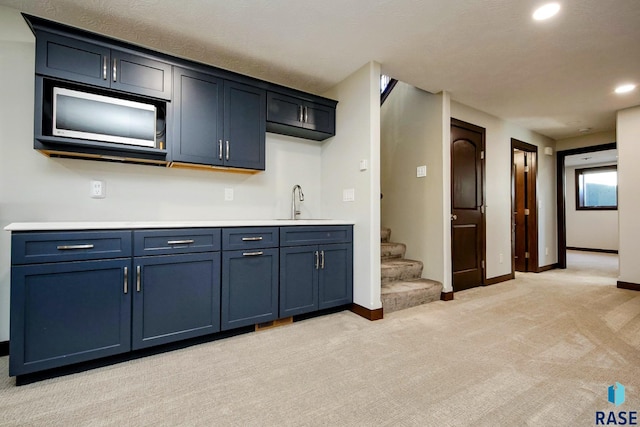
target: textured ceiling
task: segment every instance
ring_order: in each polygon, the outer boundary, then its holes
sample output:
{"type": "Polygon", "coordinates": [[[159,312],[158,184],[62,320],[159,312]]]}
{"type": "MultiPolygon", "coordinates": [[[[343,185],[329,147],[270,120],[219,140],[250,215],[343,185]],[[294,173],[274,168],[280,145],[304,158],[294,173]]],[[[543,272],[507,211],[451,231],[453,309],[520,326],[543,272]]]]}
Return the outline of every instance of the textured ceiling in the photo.
{"type": "Polygon", "coordinates": [[[530,15],[538,0],[252,0],[0,0],[0,4],[42,17],[101,33],[166,52],[311,92],[322,93],[370,60],[380,61],[384,73],[430,92],[449,91],[453,99],[556,139],[578,135],[579,128],[592,128],[593,132],[615,129],[615,111],[640,104],[640,89],[624,96],[613,95],[613,88],[621,82],[640,82],[640,0],[559,0],[563,7],[558,17],[546,22],[533,22],[530,15]]]}

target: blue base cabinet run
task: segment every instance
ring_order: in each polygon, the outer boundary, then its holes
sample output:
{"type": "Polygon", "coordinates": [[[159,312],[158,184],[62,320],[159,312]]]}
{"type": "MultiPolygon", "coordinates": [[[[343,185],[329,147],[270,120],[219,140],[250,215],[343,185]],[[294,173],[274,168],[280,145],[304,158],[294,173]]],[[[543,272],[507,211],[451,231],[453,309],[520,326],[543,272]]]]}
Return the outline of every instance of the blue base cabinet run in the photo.
{"type": "Polygon", "coordinates": [[[251,227],[86,231],[14,232],[12,236],[11,309],[9,375],[18,377],[64,366],[283,318],[352,303],[352,226],[288,226],[284,227],[251,227]]]}

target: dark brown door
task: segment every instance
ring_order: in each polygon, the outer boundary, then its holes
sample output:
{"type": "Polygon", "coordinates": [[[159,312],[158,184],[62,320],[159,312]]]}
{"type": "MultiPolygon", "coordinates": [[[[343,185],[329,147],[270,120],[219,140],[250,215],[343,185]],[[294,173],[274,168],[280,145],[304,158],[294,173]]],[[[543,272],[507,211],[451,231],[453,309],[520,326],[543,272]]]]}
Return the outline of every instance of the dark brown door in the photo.
{"type": "Polygon", "coordinates": [[[512,139],[513,166],[512,173],[512,197],[513,219],[512,249],[513,255],[513,270],[521,272],[535,272],[539,271],[538,249],[537,204],[536,188],[537,176],[537,147],[524,142],[512,139]]]}
{"type": "Polygon", "coordinates": [[[526,205],[526,177],[525,173],[527,153],[519,150],[514,150],[513,154],[514,158],[513,172],[514,176],[514,199],[513,203],[514,207],[514,265],[516,271],[523,272],[527,272],[527,261],[526,257],[527,245],[527,225],[525,213],[526,205]]]}
{"type": "Polygon", "coordinates": [[[453,289],[458,291],[482,285],[483,279],[485,238],[484,229],[484,194],[483,177],[484,129],[467,123],[452,119],[451,126],[451,198],[452,202],[451,213],[453,289]]]}

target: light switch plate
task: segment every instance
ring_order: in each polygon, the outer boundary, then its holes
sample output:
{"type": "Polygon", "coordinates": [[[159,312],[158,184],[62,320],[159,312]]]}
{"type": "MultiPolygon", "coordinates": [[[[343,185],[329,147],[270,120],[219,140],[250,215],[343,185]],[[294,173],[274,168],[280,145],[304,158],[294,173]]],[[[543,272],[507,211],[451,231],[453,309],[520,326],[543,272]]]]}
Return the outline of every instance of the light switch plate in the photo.
{"type": "Polygon", "coordinates": [[[426,177],[427,169],[426,165],[421,165],[423,166],[418,166],[417,169],[416,176],[419,177],[426,177]]]}
{"type": "Polygon", "coordinates": [[[233,201],[234,199],[234,189],[232,188],[225,188],[224,199],[226,201],[233,201]]]}
{"type": "Polygon", "coordinates": [[[363,159],[361,160],[360,161],[360,166],[359,164],[360,171],[366,171],[368,168],[368,161],[367,159],[363,159]]]}
{"type": "Polygon", "coordinates": [[[355,199],[355,190],[353,189],[344,189],[343,192],[343,201],[347,202],[354,201],[355,199]]]}

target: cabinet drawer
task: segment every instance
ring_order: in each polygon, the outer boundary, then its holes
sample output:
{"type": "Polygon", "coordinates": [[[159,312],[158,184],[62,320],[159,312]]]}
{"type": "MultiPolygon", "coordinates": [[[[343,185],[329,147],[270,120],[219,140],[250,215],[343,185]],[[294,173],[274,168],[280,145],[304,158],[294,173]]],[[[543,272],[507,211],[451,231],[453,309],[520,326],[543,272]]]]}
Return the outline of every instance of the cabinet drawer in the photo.
{"type": "Polygon", "coordinates": [[[224,228],[222,231],[222,241],[223,250],[236,250],[278,247],[279,243],[278,227],[241,227],[239,228],[224,228]]]}
{"type": "Polygon", "coordinates": [[[12,233],[12,264],[26,264],[101,259],[131,257],[131,231],[69,231],[61,232],[12,233]]]}
{"type": "Polygon", "coordinates": [[[209,229],[172,229],[150,230],[136,230],[133,232],[134,236],[134,256],[164,255],[171,254],[203,252],[220,251],[220,228],[211,228],[209,229]]]}
{"type": "Polygon", "coordinates": [[[337,243],[348,243],[352,241],[353,228],[349,225],[343,226],[289,226],[280,228],[280,238],[281,246],[294,246],[314,244],[337,243]]]}

